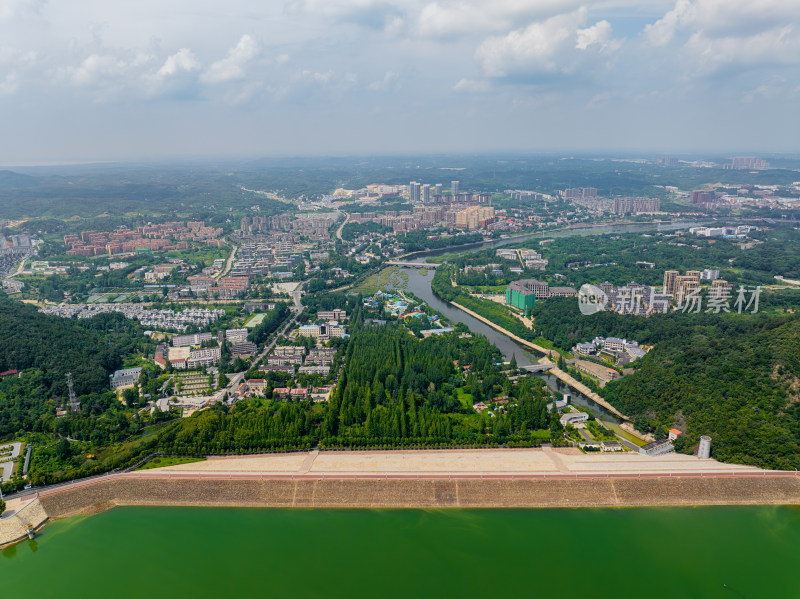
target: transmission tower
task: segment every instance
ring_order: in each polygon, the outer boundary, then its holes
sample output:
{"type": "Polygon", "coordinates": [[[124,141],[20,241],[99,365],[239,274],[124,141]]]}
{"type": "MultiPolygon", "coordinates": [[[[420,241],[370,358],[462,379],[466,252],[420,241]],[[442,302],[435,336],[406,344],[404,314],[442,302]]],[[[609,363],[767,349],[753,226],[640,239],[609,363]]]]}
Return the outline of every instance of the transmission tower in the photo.
{"type": "Polygon", "coordinates": [[[69,396],[69,403],[70,407],[73,411],[77,411],[81,404],[77,401],[73,386],[72,372],[66,374],[69,396]]]}

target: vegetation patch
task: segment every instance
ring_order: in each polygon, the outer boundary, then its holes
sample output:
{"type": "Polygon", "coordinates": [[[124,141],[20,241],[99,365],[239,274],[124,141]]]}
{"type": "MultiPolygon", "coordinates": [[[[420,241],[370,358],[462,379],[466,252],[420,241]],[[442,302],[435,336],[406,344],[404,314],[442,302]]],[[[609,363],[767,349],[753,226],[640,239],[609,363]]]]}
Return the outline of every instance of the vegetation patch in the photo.
{"type": "Polygon", "coordinates": [[[154,457],[136,470],[145,470],[191,463],[205,461],[207,458],[197,457],[185,457],[172,456],[168,457],[154,457]]]}

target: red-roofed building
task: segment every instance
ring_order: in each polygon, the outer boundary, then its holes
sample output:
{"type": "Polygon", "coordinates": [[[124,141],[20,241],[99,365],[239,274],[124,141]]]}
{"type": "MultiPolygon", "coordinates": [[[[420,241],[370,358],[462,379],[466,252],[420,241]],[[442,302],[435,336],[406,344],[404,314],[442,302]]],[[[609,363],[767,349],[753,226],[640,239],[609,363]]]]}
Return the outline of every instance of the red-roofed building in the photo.
{"type": "Polygon", "coordinates": [[[674,440],[679,436],[683,434],[679,429],[673,428],[669,430],[668,434],[668,438],[670,441],[674,440]]]}

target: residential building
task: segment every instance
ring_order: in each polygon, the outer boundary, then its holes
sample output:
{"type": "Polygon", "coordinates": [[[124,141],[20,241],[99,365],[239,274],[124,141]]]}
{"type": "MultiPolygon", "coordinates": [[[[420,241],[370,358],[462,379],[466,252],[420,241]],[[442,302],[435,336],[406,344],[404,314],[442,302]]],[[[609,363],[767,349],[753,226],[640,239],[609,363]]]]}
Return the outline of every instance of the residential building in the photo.
{"type": "Polygon", "coordinates": [[[271,353],[271,355],[279,357],[298,357],[302,358],[305,354],[305,348],[302,346],[276,346],[271,353]]]}
{"type": "Polygon", "coordinates": [[[210,348],[191,348],[189,358],[185,361],[188,368],[207,366],[213,365],[219,362],[221,355],[221,349],[218,347],[214,347],[210,348]]]}
{"type": "Polygon", "coordinates": [[[172,343],[173,347],[194,346],[199,346],[204,342],[212,340],[212,333],[208,332],[199,333],[184,335],[177,335],[172,338],[172,343]]]}
{"type": "Polygon", "coordinates": [[[305,365],[298,368],[298,372],[301,374],[318,374],[326,376],[330,373],[330,365],[305,365]]]}
{"type": "Polygon", "coordinates": [[[679,272],[675,270],[668,270],[664,272],[663,292],[668,295],[675,296],[677,292],[677,279],[679,275],[679,272]]]}
{"type": "Polygon", "coordinates": [[[712,281],[710,292],[710,297],[716,299],[723,299],[728,298],[731,292],[732,286],[728,281],[721,279],[717,279],[712,281]]]}
{"type": "Polygon", "coordinates": [[[239,329],[232,329],[226,330],[225,334],[225,338],[227,342],[235,343],[247,341],[249,330],[245,328],[239,329]]]}
{"type": "Polygon", "coordinates": [[[251,356],[257,352],[257,348],[256,344],[248,341],[244,341],[240,342],[232,343],[231,354],[234,357],[240,356],[244,357],[247,356],[247,357],[251,356]]]}

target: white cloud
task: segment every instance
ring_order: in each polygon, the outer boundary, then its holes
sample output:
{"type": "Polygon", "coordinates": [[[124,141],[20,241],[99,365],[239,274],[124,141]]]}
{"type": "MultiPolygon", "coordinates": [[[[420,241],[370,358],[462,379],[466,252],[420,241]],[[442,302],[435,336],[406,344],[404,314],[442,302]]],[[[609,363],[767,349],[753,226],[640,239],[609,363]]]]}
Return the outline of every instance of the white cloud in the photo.
{"type": "Polygon", "coordinates": [[[160,78],[166,78],[173,77],[179,74],[194,71],[200,68],[200,64],[192,51],[187,48],[181,48],[178,52],[168,57],[161,68],[158,70],[157,75],[160,78]]]}
{"type": "Polygon", "coordinates": [[[748,37],[772,29],[800,21],[800,11],[796,0],[677,0],[675,6],[655,23],[645,28],[644,35],[654,45],[661,46],[669,44],[680,31],[701,32],[707,37],[748,37]]]}
{"type": "Polygon", "coordinates": [[[585,50],[589,47],[595,45],[602,47],[607,47],[612,40],[612,26],[608,21],[603,20],[586,29],[579,29],[577,32],[577,39],[575,47],[580,50],[585,50]]]}
{"type": "Polygon", "coordinates": [[[489,84],[487,81],[462,78],[452,87],[455,91],[478,92],[485,92],[491,89],[489,84]]]}
{"type": "Polygon", "coordinates": [[[12,71],[0,79],[0,97],[10,96],[17,92],[19,88],[19,77],[16,72],[12,71]]]}
{"type": "Polygon", "coordinates": [[[594,60],[600,53],[614,52],[619,46],[620,41],[612,39],[611,25],[606,21],[601,21],[587,28],[581,28],[587,18],[585,8],[572,13],[556,16],[543,21],[534,22],[525,28],[513,31],[504,36],[497,36],[486,39],[477,49],[475,56],[487,76],[496,78],[520,76],[556,76],[574,74],[585,62],[594,60]]]}
{"type": "Polygon", "coordinates": [[[781,66],[800,64],[800,8],[796,0],[677,0],[673,9],[643,31],[644,39],[655,47],[668,47],[674,40],[679,40],[688,76],[705,76],[715,74],[740,72],[754,67],[781,66]]]}
{"type": "Polygon", "coordinates": [[[579,6],[579,0],[541,0],[537,1],[515,0],[441,0],[427,4],[419,11],[416,33],[424,37],[448,37],[469,34],[493,33],[508,30],[520,22],[548,17],[573,10],[579,6]]]}
{"type": "Polygon", "coordinates": [[[106,55],[92,54],[84,59],[78,67],[70,68],[66,69],[70,82],[77,86],[95,86],[119,77],[125,72],[128,66],[125,60],[113,55],[106,55]]]}
{"type": "Polygon", "coordinates": [[[201,78],[202,82],[214,84],[241,79],[245,77],[247,67],[254,59],[258,57],[260,50],[258,43],[250,36],[245,34],[240,39],[236,46],[229,50],[225,58],[215,62],[202,74],[201,78]]]}
{"type": "Polygon", "coordinates": [[[383,92],[396,91],[400,88],[398,73],[391,71],[387,71],[384,75],[382,79],[373,82],[369,84],[368,89],[371,91],[383,92]]]}
{"type": "Polygon", "coordinates": [[[723,72],[727,70],[737,71],[757,67],[799,65],[800,61],[800,40],[791,25],[758,34],[741,38],[730,37],[718,38],[709,38],[700,33],[693,34],[683,48],[693,57],[696,71],[700,76],[723,72]]]}
{"type": "Polygon", "coordinates": [[[378,30],[394,29],[405,20],[405,15],[409,7],[407,3],[385,0],[293,0],[287,4],[285,9],[288,14],[304,14],[347,22],[378,30]]]}
{"type": "Polygon", "coordinates": [[[0,20],[9,19],[21,16],[35,14],[39,14],[46,3],[46,0],[0,0],[0,20]]]}
{"type": "Polygon", "coordinates": [[[331,69],[326,72],[317,72],[309,70],[305,70],[301,72],[301,78],[320,84],[325,85],[329,83],[333,79],[335,74],[331,69]]]}

